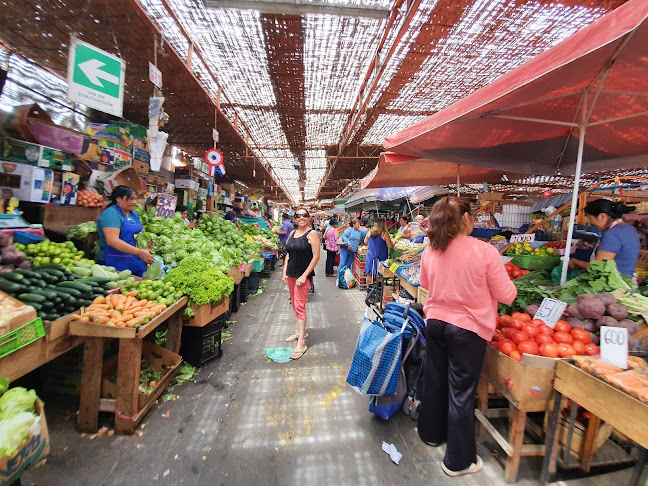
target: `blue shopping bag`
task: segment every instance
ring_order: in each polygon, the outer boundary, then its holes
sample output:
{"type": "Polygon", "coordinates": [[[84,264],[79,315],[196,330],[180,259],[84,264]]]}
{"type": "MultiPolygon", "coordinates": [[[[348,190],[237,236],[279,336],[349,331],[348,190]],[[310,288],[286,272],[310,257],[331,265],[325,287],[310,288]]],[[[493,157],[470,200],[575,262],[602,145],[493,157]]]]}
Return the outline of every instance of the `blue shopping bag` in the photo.
{"type": "Polygon", "coordinates": [[[361,394],[384,396],[395,395],[401,362],[402,348],[402,336],[400,330],[391,332],[377,322],[364,318],[356,346],[351,366],[346,379],[347,383],[361,394]]]}

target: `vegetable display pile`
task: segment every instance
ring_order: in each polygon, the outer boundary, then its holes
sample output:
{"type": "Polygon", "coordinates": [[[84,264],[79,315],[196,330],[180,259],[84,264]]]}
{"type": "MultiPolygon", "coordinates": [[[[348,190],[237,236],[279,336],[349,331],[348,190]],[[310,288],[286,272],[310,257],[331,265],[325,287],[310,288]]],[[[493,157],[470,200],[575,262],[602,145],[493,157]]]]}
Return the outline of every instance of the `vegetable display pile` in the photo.
{"type": "Polygon", "coordinates": [[[111,279],[100,277],[89,277],[83,278],[59,265],[52,265],[26,270],[0,273],[0,290],[21,301],[35,308],[39,317],[48,321],[52,321],[70,313],[77,311],[83,306],[88,305],[97,297],[103,296],[111,284],[111,279]]]}
{"type": "Polygon", "coordinates": [[[97,229],[96,222],[92,221],[88,221],[88,222],[77,225],[71,228],[67,238],[69,239],[77,238],[82,239],[86,239],[90,233],[96,233],[97,229]]]}
{"type": "Polygon", "coordinates": [[[612,260],[605,260],[603,261],[593,261],[588,268],[582,275],[563,284],[556,292],[556,297],[564,302],[571,304],[577,302],[579,294],[599,294],[605,292],[611,292],[618,289],[631,290],[636,289],[636,285],[629,279],[618,272],[616,262],[612,260]]]}
{"type": "MultiPolygon", "coordinates": [[[[513,310],[525,310],[529,305],[540,302],[546,297],[552,297],[551,291],[546,286],[551,284],[550,274],[545,271],[532,271],[526,275],[522,275],[512,281],[517,289],[517,296],[513,303],[509,305],[499,304],[499,310],[500,314],[508,314],[513,310]]],[[[536,314],[528,310],[526,312],[532,315],[536,314]]]]}
{"type": "Polygon", "coordinates": [[[99,208],[103,206],[104,202],[103,196],[99,194],[86,190],[82,190],[78,192],[77,199],[77,205],[83,207],[99,208]]]}
{"type": "Polygon", "coordinates": [[[24,245],[11,245],[12,237],[8,234],[4,233],[0,233],[0,270],[13,270],[18,268],[25,269],[30,269],[32,265],[24,251],[24,245]]]}
{"type": "Polygon", "coordinates": [[[183,295],[179,291],[177,295],[175,287],[167,280],[163,282],[158,280],[143,280],[139,282],[130,282],[126,284],[121,288],[121,292],[126,295],[130,295],[141,299],[145,299],[170,306],[183,295]]]}
{"type": "MultiPolygon", "coordinates": [[[[165,277],[164,282],[172,285],[176,291],[188,296],[190,301],[198,305],[213,303],[220,301],[222,297],[230,295],[233,291],[234,287],[233,279],[222,272],[210,264],[210,261],[197,256],[192,256],[185,259],[175,268],[170,271],[165,277]]],[[[191,315],[191,307],[187,306],[186,314],[191,315]]]]}
{"type": "Polygon", "coordinates": [[[587,372],[596,376],[610,384],[645,403],[648,403],[648,364],[641,358],[632,356],[628,357],[628,370],[624,370],[618,367],[597,358],[591,357],[578,356],[573,359],[575,364],[587,372]]]}
{"type": "Polygon", "coordinates": [[[148,323],[156,316],[163,312],[167,307],[167,305],[143,299],[138,299],[132,295],[117,294],[113,294],[105,297],[100,296],[93,300],[88,307],[81,309],[81,314],[72,314],[72,320],[78,320],[82,322],[118,327],[138,328],[148,323]]]}
{"type": "Polygon", "coordinates": [[[495,333],[490,344],[504,354],[521,362],[522,354],[539,355],[552,358],[567,357],[578,355],[599,355],[600,351],[597,345],[591,342],[592,336],[586,330],[579,328],[573,328],[566,320],[559,320],[553,329],[538,319],[532,319],[528,313],[513,312],[510,316],[506,314],[499,316],[495,333]]]}
{"type": "Polygon", "coordinates": [[[510,279],[513,280],[522,276],[529,274],[531,270],[524,270],[519,267],[511,262],[509,262],[504,265],[510,279]]]}
{"type": "MultiPolygon", "coordinates": [[[[276,245],[279,241],[278,234],[277,234],[280,230],[280,226],[273,227],[273,232],[262,228],[257,228],[253,225],[250,225],[242,223],[241,225],[241,229],[245,234],[250,236],[254,238],[258,236],[262,237],[267,240],[276,245]],[[275,227],[278,229],[275,233],[274,229],[275,227]]],[[[270,246],[265,248],[271,248],[270,246]]]]}
{"type": "Polygon", "coordinates": [[[527,255],[547,257],[554,257],[558,256],[556,249],[548,244],[537,248],[533,248],[527,241],[523,243],[518,243],[511,247],[506,253],[509,255],[527,255]]]}
{"type": "Polygon", "coordinates": [[[34,267],[52,264],[61,264],[68,268],[80,265],[88,266],[94,264],[94,261],[84,258],[86,253],[77,250],[74,244],[70,241],[62,243],[56,243],[49,240],[45,240],[35,244],[30,244],[26,246],[19,243],[14,245],[18,251],[24,251],[29,259],[31,260],[34,267]]]}
{"type": "Polygon", "coordinates": [[[277,249],[278,245],[274,242],[261,235],[257,235],[252,238],[259,244],[259,245],[261,249],[277,249]]]}
{"type": "Polygon", "coordinates": [[[0,378],[0,457],[13,458],[29,439],[40,432],[38,417],[35,413],[35,403],[38,398],[34,390],[28,390],[19,386],[7,390],[9,381],[5,378],[0,378]]]}
{"type": "Polygon", "coordinates": [[[412,243],[407,240],[400,239],[394,244],[394,249],[403,253],[417,253],[424,249],[427,245],[423,243],[412,243]]]}
{"type": "Polygon", "coordinates": [[[233,262],[232,266],[248,261],[253,254],[258,254],[259,250],[258,244],[248,242],[245,234],[237,229],[235,225],[231,222],[215,216],[201,217],[198,227],[201,230],[208,236],[214,239],[217,247],[223,254],[226,259],[231,259],[233,262]]]}

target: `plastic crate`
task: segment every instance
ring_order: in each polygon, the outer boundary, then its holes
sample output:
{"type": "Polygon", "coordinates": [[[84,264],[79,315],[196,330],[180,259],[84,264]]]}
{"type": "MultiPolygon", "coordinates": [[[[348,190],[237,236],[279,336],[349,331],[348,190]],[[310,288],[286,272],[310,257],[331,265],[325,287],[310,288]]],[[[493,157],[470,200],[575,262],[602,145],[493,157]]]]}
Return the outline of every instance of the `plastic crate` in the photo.
{"type": "Polygon", "coordinates": [[[550,257],[530,255],[517,255],[513,257],[512,263],[526,270],[551,270],[561,263],[560,257],[550,257]]]}
{"type": "Polygon", "coordinates": [[[265,263],[263,268],[259,273],[260,277],[265,278],[269,278],[271,273],[271,261],[269,260],[265,260],[265,263]]]}
{"type": "Polygon", "coordinates": [[[366,254],[362,254],[356,253],[355,256],[356,259],[361,262],[366,262],[366,254]]]}
{"type": "Polygon", "coordinates": [[[234,312],[238,312],[240,308],[241,298],[241,284],[239,284],[234,286],[234,290],[230,297],[230,313],[234,312]]]}
{"type": "Polygon", "coordinates": [[[365,264],[366,263],[355,260],[353,272],[355,276],[356,275],[360,277],[365,277],[366,275],[365,270],[364,272],[365,264]]]}
{"type": "Polygon", "coordinates": [[[198,367],[213,359],[222,357],[221,334],[221,330],[227,321],[225,315],[219,317],[212,322],[202,327],[183,327],[182,338],[181,354],[184,360],[188,362],[193,366],[198,367]]]}
{"type": "Polygon", "coordinates": [[[0,358],[8,355],[19,349],[24,347],[45,336],[45,331],[41,317],[34,320],[0,337],[0,358]]]}
{"type": "Polygon", "coordinates": [[[275,255],[276,254],[272,251],[262,251],[261,250],[260,255],[264,260],[271,260],[275,255]]]}
{"type": "Polygon", "coordinates": [[[241,282],[239,286],[239,299],[241,303],[243,303],[247,302],[248,292],[248,278],[250,277],[244,277],[241,282]]]}
{"type": "Polygon", "coordinates": [[[277,262],[277,258],[276,256],[272,256],[274,257],[270,260],[271,266],[270,270],[271,269],[273,271],[275,270],[276,262],[277,262]]]}
{"type": "Polygon", "coordinates": [[[498,228],[493,229],[487,228],[474,228],[470,236],[479,238],[490,239],[500,234],[502,230],[498,228]]]}
{"type": "Polygon", "coordinates": [[[248,277],[247,288],[247,296],[249,296],[257,293],[259,287],[260,281],[260,275],[258,272],[254,272],[248,277]]]}
{"type": "Polygon", "coordinates": [[[263,269],[264,261],[263,259],[255,259],[253,262],[253,272],[259,272],[263,269]]]}

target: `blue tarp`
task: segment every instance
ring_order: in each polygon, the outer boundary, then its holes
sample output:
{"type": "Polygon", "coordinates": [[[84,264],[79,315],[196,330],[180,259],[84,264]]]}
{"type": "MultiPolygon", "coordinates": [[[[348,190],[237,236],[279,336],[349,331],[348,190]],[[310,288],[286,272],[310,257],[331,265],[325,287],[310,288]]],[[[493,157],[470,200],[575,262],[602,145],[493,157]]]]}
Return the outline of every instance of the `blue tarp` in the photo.
{"type": "Polygon", "coordinates": [[[264,219],[260,218],[256,218],[252,217],[240,215],[236,217],[243,223],[248,224],[255,224],[255,223],[259,225],[259,228],[269,230],[269,229],[264,219]]]}

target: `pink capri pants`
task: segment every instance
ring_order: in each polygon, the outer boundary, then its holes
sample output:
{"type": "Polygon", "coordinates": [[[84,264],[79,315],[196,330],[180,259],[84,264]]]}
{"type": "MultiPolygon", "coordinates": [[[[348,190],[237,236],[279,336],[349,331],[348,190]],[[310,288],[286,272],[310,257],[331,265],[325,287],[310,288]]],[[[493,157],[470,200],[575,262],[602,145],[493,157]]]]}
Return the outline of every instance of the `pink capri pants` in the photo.
{"type": "Polygon", "coordinates": [[[291,302],[294,310],[295,316],[298,320],[306,320],[306,304],[308,300],[309,291],[311,284],[310,279],[306,279],[305,284],[300,287],[296,285],[297,278],[287,277],[290,294],[291,302]]]}

